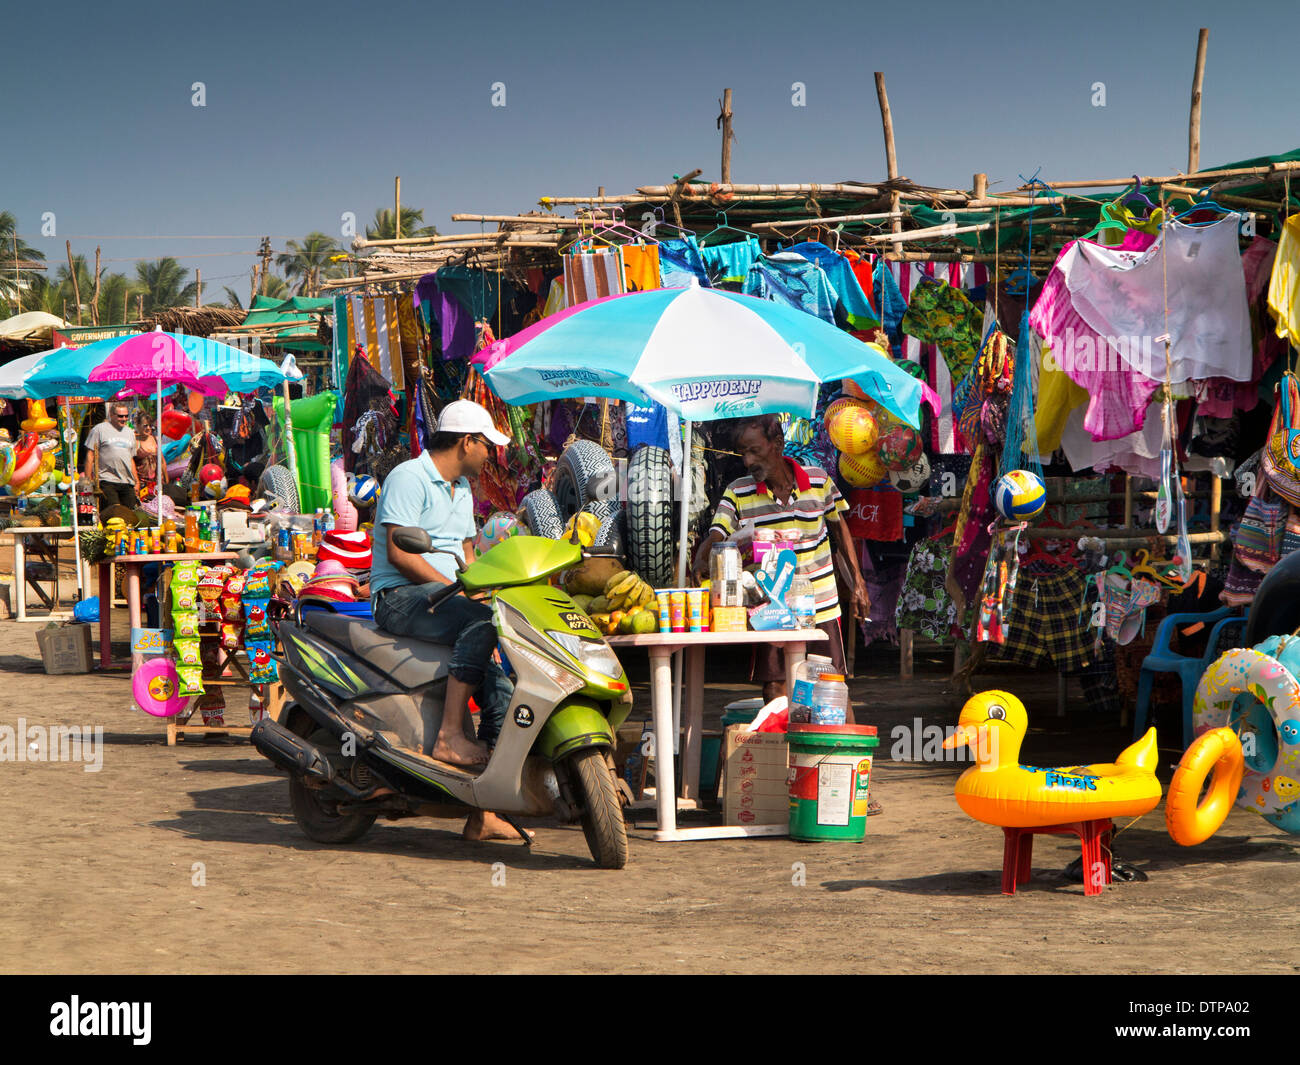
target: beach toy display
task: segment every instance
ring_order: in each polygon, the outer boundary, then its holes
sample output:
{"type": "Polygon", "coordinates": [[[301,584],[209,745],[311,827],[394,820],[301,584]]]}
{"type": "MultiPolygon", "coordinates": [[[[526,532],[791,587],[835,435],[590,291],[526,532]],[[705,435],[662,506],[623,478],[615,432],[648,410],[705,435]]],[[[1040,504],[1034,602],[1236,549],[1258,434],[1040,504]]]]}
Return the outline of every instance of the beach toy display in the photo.
{"type": "Polygon", "coordinates": [[[1042,479],[1031,471],[1023,470],[1013,470],[999,478],[994,488],[993,497],[996,508],[1003,517],[1011,521],[1023,521],[1034,517],[1041,513],[1046,503],[1046,490],[1042,479]]]}
{"type": "Polygon", "coordinates": [[[853,487],[867,488],[872,487],[884,479],[887,474],[886,468],[874,454],[853,455],[842,451],[839,460],[839,472],[844,481],[853,487]]]}
{"type": "Polygon", "coordinates": [[[186,700],[179,694],[180,682],[175,664],[169,658],[157,657],[150,660],[136,670],[132,678],[132,693],[137,705],[145,712],[156,717],[170,717],[176,715],[184,707],[186,700]]]}

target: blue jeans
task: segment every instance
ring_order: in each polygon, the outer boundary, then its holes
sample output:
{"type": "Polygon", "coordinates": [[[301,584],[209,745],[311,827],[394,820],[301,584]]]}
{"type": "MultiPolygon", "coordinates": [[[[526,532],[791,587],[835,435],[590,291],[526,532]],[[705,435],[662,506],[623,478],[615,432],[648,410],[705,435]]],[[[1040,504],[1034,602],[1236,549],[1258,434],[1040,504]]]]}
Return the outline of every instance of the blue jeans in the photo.
{"type": "Polygon", "coordinates": [[[378,627],[393,634],[412,637],[452,647],[452,658],[449,671],[453,677],[476,688],[474,696],[480,710],[479,740],[491,747],[497,740],[515,688],[492,656],[498,642],[490,605],[457,593],[441,601],[433,612],[428,611],[427,601],[430,595],[446,585],[432,582],[424,585],[404,585],[380,591],[373,598],[374,619],[378,627]]]}

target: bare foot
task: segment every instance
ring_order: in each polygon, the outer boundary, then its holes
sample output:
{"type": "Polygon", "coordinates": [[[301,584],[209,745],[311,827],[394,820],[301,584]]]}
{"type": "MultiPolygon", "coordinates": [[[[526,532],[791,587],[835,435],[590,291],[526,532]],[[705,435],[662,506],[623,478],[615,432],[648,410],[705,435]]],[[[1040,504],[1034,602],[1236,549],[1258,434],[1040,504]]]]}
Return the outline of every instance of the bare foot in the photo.
{"type": "Polygon", "coordinates": [[[455,766],[468,767],[486,765],[490,754],[486,747],[462,736],[455,739],[450,741],[439,738],[435,743],[430,753],[431,757],[455,766]]]}
{"type": "MultiPolygon", "coordinates": [[[[463,838],[476,841],[497,840],[519,840],[519,835],[509,823],[491,811],[474,811],[467,820],[463,833],[463,838]]],[[[535,839],[535,831],[525,830],[529,840],[535,839]]]]}

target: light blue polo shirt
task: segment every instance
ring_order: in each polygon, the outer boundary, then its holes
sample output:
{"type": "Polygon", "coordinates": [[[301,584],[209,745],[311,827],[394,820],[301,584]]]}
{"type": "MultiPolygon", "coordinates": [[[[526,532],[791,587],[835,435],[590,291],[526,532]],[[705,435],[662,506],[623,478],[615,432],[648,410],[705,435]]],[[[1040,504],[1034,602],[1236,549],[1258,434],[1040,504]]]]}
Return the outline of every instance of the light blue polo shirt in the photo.
{"type": "Polygon", "coordinates": [[[421,527],[429,532],[435,551],[452,553],[424,553],[423,558],[444,576],[454,580],[457,572],[455,559],[464,561],[463,541],[475,535],[472,494],[468,479],[462,476],[456,483],[454,499],[451,490],[451,485],[436,468],[429,454],[426,450],[417,458],[401,463],[393,469],[383,483],[376,514],[372,550],[371,593],[411,583],[388,561],[386,525],[421,527]]]}

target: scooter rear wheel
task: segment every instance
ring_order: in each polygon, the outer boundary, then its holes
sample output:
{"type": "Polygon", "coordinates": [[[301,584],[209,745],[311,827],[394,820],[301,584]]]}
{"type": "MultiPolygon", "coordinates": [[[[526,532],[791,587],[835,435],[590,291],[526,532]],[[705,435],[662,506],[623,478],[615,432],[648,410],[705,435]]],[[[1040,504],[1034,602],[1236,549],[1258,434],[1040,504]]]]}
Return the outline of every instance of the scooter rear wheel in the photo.
{"type": "MultiPolygon", "coordinates": [[[[289,783],[291,807],[298,825],[309,838],[317,842],[334,844],[355,842],[369,830],[376,820],[376,815],[360,813],[339,814],[336,803],[324,797],[320,789],[309,787],[299,774],[291,774],[289,783]]],[[[307,739],[316,746],[337,766],[342,757],[341,748],[335,736],[323,729],[317,729],[307,739]]]]}
{"type": "Polygon", "coordinates": [[[621,869],[626,865],[628,858],[628,843],[624,818],[618,792],[603,751],[599,749],[585,749],[567,758],[571,784],[582,807],[581,822],[586,840],[597,865],[602,868],[621,869]]]}

